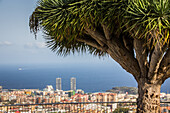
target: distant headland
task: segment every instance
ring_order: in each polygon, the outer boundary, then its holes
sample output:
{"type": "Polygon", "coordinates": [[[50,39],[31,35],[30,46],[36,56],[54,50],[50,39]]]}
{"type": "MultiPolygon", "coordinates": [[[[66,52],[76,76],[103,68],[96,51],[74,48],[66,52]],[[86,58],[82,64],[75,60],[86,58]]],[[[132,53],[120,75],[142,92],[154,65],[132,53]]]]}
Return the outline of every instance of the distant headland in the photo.
{"type": "Polygon", "coordinates": [[[120,93],[124,93],[128,92],[128,94],[137,94],[138,90],[138,88],[134,87],[113,87],[112,89],[108,90],[105,91],[107,92],[120,93]]]}

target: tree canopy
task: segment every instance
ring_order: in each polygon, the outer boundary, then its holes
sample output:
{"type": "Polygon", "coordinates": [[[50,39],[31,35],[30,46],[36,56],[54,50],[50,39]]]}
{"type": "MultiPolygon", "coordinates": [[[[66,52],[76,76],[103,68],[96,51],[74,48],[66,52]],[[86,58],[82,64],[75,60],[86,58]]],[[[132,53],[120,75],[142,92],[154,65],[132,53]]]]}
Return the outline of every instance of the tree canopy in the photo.
{"type": "Polygon", "coordinates": [[[46,35],[47,42],[49,47],[53,50],[57,50],[61,54],[65,54],[70,53],[70,51],[74,52],[75,50],[79,52],[82,50],[87,50],[91,53],[98,53],[100,56],[104,53],[99,46],[104,46],[104,40],[96,40],[92,39],[88,32],[90,28],[95,31],[100,31],[101,34],[103,30],[103,26],[110,28],[110,34],[115,35],[115,38],[125,36],[131,38],[140,38],[145,39],[149,50],[154,46],[156,42],[160,42],[164,45],[169,43],[169,36],[170,22],[169,24],[170,16],[170,5],[169,0],[38,0],[38,6],[35,10],[33,14],[30,18],[30,25],[31,31],[36,34],[40,27],[42,28],[46,35]],[[90,44],[83,44],[84,40],[88,40],[86,43],[94,42],[93,46],[89,46],[90,44]]]}

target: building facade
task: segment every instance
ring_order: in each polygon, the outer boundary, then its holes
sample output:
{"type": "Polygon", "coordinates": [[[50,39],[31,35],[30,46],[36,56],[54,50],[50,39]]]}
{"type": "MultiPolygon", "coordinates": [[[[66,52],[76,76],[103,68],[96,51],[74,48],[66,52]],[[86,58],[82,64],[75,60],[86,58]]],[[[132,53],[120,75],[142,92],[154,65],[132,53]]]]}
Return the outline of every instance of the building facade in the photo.
{"type": "Polygon", "coordinates": [[[56,78],[56,90],[62,90],[61,83],[61,78],[56,78]]]}
{"type": "Polygon", "coordinates": [[[76,90],[76,78],[72,77],[70,80],[71,85],[69,86],[71,86],[71,90],[77,91],[76,90]]]}

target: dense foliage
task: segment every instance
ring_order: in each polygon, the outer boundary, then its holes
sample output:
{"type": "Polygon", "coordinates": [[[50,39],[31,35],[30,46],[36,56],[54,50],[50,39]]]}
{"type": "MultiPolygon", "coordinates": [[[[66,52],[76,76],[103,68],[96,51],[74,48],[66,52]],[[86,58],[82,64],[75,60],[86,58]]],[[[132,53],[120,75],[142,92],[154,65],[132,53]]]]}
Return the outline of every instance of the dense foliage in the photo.
{"type": "Polygon", "coordinates": [[[65,55],[69,53],[76,51],[80,52],[81,50],[84,51],[88,50],[92,53],[99,53],[102,55],[104,52],[97,50],[91,46],[89,46],[86,44],[76,40],[80,38],[89,40],[91,38],[86,34],[84,29],[87,28],[102,31],[101,23],[107,25],[111,30],[113,35],[131,35],[128,37],[134,37],[146,39],[146,42],[150,51],[153,45],[158,42],[162,45],[169,43],[170,17],[170,0],[38,0],[38,6],[35,10],[30,18],[30,25],[31,31],[36,34],[39,29],[43,29],[43,30],[46,35],[47,43],[50,48],[55,51],[57,50],[59,54],[63,54],[65,55]]]}

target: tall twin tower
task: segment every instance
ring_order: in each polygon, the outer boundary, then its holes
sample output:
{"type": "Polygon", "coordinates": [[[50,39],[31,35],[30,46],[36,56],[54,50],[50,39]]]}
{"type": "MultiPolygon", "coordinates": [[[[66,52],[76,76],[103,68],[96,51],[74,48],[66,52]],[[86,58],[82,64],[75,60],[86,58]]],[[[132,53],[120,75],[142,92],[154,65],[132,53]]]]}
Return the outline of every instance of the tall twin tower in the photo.
{"type": "MultiPolygon", "coordinates": [[[[72,90],[76,91],[76,78],[72,77],[70,80],[71,91],[72,90]]],[[[62,85],[61,80],[61,78],[56,78],[56,90],[59,89],[57,90],[62,90],[61,83],[62,85]]]]}

